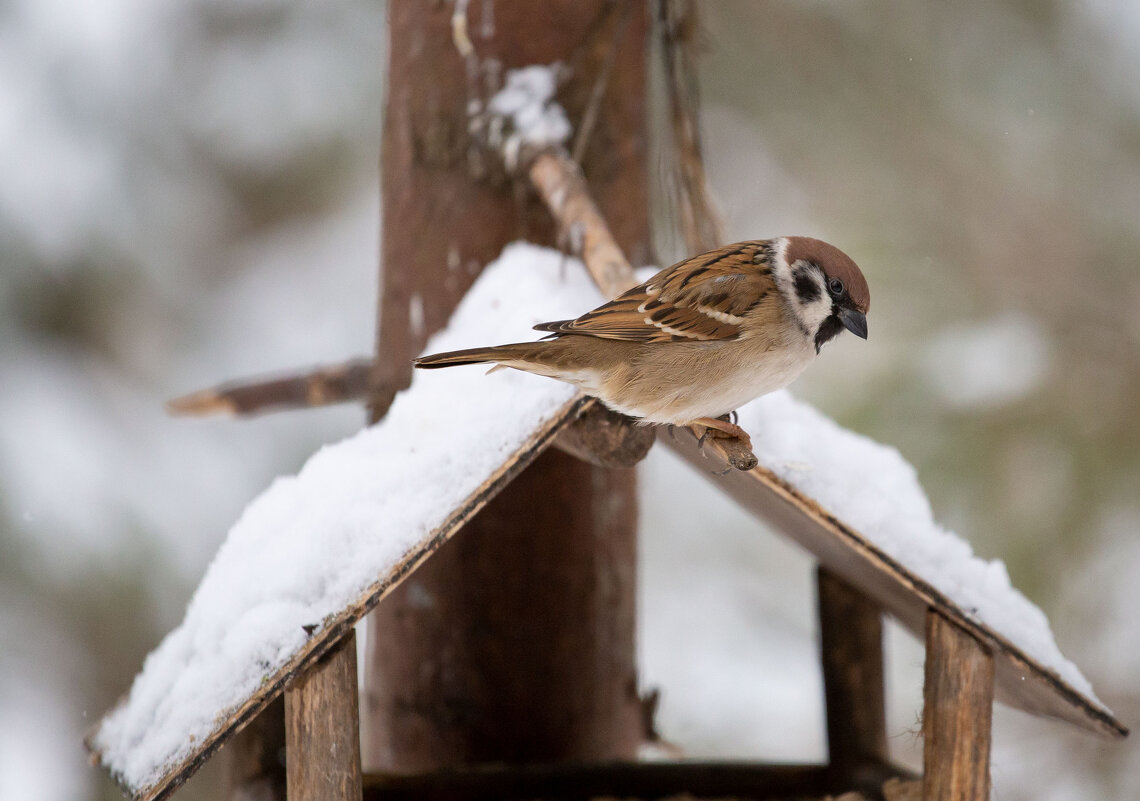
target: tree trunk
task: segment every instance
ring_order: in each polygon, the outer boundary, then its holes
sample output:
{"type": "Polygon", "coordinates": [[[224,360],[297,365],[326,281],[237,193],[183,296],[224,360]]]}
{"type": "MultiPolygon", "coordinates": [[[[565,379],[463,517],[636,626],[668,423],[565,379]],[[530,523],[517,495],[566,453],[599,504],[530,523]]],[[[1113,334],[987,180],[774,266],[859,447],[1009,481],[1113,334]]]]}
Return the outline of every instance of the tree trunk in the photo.
{"type": "MultiPolygon", "coordinates": [[[[478,761],[548,761],[631,757],[641,736],[634,661],[635,487],[634,473],[591,466],[562,453],[548,451],[380,606],[369,621],[364,712],[365,764],[374,771],[413,772],[478,761]]],[[[472,0],[467,8],[467,29],[475,54],[464,59],[452,39],[453,3],[390,0],[389,96],[382,154],[383,229],[377,388],[407,385],[411,358],[442,325],[484,265],[516,237],[553,245],[553,231],[545,211],[468,151],[467,107],[496,88],[510,68],[563,61],[573,72],[558,96],[575,124],[580,118],[623,15],[624,4],[595,0],[536,4],[527,0],[472,0]]],[[[584,160],[585,174],[618,240],[635,264],[649,260],[644,138],[646,8],[633,6],[584,160]]],[[[373,397],[374,415],[386,406],[387,396],[373,397]]]]}

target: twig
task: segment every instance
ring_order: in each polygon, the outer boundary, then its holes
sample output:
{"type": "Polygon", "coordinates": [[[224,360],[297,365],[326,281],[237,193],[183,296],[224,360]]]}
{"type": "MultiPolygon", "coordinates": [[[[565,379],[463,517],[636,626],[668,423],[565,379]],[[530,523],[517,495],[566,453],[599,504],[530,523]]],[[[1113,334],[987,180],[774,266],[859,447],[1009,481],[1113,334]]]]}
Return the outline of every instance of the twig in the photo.
{"type": "Polygon", "coordinates": [[[562,150],[543,150],[534,158],[526,172],[531,182],[547,206],[570,246],[572,252],[582,258],[591,275],[603,293],[612,298],[637,284],[634,271],[616,243],[605,222],[590,196],[579,167],[562,150]]]}
{"type": "Polygon", "coordinates": [[[577,418],[559,433],[554,445],[567,453],[597,466],[613,468],[630,468],[646,457],[656,438],[652,428],[637,424],[629,418],[611,410],[596,402],[584,407],[577,418]]]}
{"type": "Polygon", "coordinates": [[[313,407],[363,399],[369,394],[373,364],[372,359],[356,359],[346,363],[319,367],[306,372],[270,378],[242,379],[192,393],[173,399],[167,403],[167,410],[174,415],[202,416],[214,414],[247,415],[280,409],[313,407]]]}

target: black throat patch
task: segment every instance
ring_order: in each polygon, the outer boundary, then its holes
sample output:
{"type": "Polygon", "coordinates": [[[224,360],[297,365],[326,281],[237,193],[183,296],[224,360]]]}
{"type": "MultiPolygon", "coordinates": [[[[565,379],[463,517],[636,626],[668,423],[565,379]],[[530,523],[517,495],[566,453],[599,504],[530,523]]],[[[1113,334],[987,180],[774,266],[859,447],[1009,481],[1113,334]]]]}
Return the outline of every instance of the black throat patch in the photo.
{"type": "Polygon", "coordinates": [[[814,341],[817,354],[821,351],[822,346],[839,334],[845,327],[840,319],[838,315],[838,308],[833,305],[833,311],[821,324],[815,336],[814,341]]]}

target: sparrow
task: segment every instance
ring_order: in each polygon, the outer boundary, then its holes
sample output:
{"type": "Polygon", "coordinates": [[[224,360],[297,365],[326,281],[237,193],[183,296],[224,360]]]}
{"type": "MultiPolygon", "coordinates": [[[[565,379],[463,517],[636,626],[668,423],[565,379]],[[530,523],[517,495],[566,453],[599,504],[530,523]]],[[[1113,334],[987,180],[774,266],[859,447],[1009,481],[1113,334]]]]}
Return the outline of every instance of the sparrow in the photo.
{"type": "Polygon", "coordinates": [[[495,363],[493,370],[508,367],[568,382],[616,411],[645,423],[691,427],[703,437],[737,437],[752,447],[745,431],[727,418],[729,413],[753,399],[788,385],[813,361],[824,345],[845,329],[866,340],[869,287],[857,264],[839,249],[818,239],[794,236],[735,243],[683,260],[577,319],[543,323],[533,328],[550,334],[538,341],[452,351],[420,357],[413,362],[416,368],[429,369],[468,364],[495,363]]]}

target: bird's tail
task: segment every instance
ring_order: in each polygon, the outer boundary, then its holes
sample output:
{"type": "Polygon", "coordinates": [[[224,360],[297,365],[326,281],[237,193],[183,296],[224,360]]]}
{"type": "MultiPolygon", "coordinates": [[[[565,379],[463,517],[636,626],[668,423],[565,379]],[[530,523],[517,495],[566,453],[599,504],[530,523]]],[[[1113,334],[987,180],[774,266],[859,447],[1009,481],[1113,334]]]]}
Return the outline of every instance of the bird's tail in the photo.
{"type": "Polygon", "coordinates": [[[512,362],[527,361],[527,356],[533,351],[533,343],[517,343],[499,346],[476,348],[446,352],[424,356],[413,360],[413,366],[423,369],[433,369],[461,365],[488,363],[497,363],[513,366],[512,362]]]}

